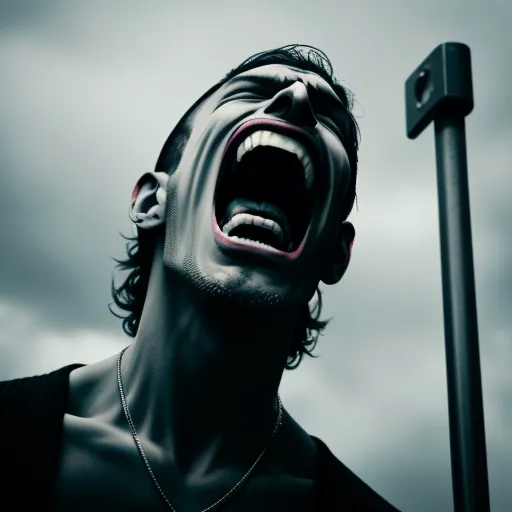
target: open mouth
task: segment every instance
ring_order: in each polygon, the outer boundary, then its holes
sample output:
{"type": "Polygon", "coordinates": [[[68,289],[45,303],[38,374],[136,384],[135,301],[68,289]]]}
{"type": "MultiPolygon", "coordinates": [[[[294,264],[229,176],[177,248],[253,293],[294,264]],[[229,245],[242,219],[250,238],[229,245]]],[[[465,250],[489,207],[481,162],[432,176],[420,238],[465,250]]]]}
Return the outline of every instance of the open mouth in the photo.
{"type": "Polygon", "coordinates": [[[315,182],[314,159],[310,151],[295,137],[287,135],[291,130],[274,131],[278,125],[265,127],[259,122],[237,132],[228,143],[217,185],[215,207],[215,219],[220,230],[227,238],[239,245],[244,245],[274,252],[285,253],[293,253],[298,250],[304,239],[311,220],[313,205],[313,194],[315,182]]]}

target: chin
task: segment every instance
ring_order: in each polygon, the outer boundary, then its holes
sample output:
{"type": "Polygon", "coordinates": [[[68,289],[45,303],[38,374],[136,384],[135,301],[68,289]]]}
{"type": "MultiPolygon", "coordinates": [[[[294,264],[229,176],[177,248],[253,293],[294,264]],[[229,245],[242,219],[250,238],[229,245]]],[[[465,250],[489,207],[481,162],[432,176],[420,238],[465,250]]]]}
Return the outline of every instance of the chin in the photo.
{"type": "Polygon", "coordinates": [[[270,271],[267,265],[250,264],[249,262],[243,262],[224,264],[210,260],[190,261],[186,268],[186,279],[202,294],[216,300],[226,301],[233,305],[250,308],[261,309],[282,309],[299,308],[308,302],[314,295],[319,282],[309,279],[305,280],[303,274],[291,280],[287,280],[285,274],[270,271]]]}
{"type": "Polygon", "coordinates": [[[287,303],[287,290],[281,283],[277,283],[265,272],[261,272],[256,268],[245,265],[226,265],[202,261],[187,265],[186,270],[186,279],[197,289],[202,293],[216,299],[225,300],[237,305],[258,308],[273,307],[287,303]]]}

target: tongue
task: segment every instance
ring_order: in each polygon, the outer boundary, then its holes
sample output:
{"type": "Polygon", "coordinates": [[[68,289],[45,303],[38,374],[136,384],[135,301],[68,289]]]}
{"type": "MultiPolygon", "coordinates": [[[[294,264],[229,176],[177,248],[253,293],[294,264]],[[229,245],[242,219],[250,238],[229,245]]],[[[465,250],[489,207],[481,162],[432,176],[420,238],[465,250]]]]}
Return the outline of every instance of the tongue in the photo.
{"type": "Polygon", "coordinates": [[[276,205],[268,202],[258,202],[244,198],[236,198],[229,203],[224,213],[220,227],[222,228],[228,221],[236,215],[242,213],[251,213],[267,219],[273,220],[279,224],[287,239],[289,239],[290,231],[288,220],[283,210],[276,205]]]}

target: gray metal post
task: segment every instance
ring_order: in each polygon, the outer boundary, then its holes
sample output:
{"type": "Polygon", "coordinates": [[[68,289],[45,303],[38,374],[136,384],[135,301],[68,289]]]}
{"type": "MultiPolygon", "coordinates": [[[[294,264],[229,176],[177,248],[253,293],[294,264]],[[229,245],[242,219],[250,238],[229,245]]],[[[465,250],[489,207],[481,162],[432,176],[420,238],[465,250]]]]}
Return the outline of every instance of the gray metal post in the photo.
{"type": "Polygon", "coordinates": [[[437,47],[406,81],[407,131],[409,138],[416,138],[430,122],[434,121],[436,152],[441,256],[446,360],[451,453],[453,497],[455,512],[486,512],[490,511],[478,332],[467,166],[465,118],[473,109],[473,97],[470,52],[468,47],[460,43],[446,43],[437,47]]]}

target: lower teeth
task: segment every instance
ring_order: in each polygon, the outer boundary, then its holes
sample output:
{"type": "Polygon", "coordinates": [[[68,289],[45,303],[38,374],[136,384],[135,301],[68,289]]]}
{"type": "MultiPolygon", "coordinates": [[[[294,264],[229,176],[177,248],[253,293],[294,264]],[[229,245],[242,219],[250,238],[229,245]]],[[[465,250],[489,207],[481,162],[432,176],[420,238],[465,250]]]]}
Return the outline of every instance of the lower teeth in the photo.
{"type": "MultiPolygon", "coordinates": [[[[274,250],[280,250],[275,247],[266,243],[255,240],[245,238],[234,235],[233,236],[229,235],[228,236],[230,239],[242,242],[251,244],[252,245],[259,246],[267,248],[270,248],[274,250]]],[[[292,250],[292,243],[290,243],[287,252],[291,252],[292,250]]]]}
{"type": "Polygon", "coordinates": [[[268,244],[255,240],[239,237],[235,235],[233,236],[228,236],[233,240],[234,240],[254,245],[272,249],[277,250],[276,248],[268,244]]]}

